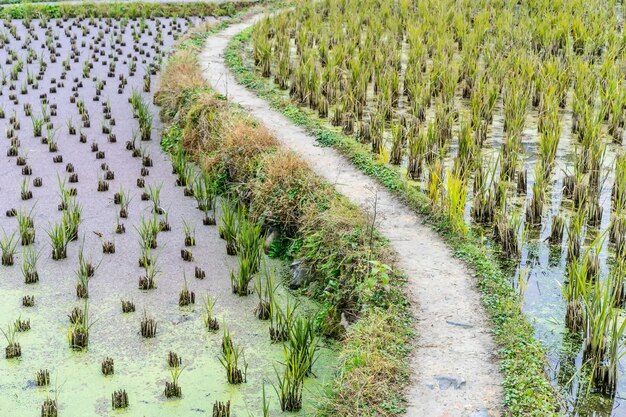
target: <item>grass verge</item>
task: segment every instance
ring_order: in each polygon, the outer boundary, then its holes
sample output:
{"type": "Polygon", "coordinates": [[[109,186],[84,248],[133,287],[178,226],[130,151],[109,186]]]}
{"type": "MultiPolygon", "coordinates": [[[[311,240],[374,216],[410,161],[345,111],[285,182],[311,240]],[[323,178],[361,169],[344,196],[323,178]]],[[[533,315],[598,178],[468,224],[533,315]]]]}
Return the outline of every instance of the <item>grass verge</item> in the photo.
{"type": "MultiPolygon", "coordinates": [[[[510,414],[516,416],[550,416],[561,415],[562,404],[545,371],[545,352],[541,344],[535,339],[533,328],[522,312],[518,296],[511,286],[508,277],[499,266],[495,250],[484,244],[478,233],[471,233],[463,237],[453,231],[445,216],[433,211],[426,196],[416,188],[408,185],[400,169],[385,165],[378,161],[353,138],[330,129],[327,124],[306,112],[291,101],[286,93],[258,74],[250,61],[245,58],[245,48],[249,43],[253,27],[234,37],[227,49],[225,60],[239,82],[267,101],[296,124],[304,127],[315,136],[321,145],[335,147],[358,168],[381,183],[401,198],[416,211],[424,216],[428,221],[449,243],[459,258],[463,260],[475,271],[479,287],[483,294],[483,300],[492,322],[496,340],[501,347],[500,355],[502,360],[501,369],[504,376],[505,405],[510,414]]],[[[348,405],[355,399],[339,397],[336,399],[348,405]]]]}
{"type": "Polygon", "coordinates": [[[343,339],[336,381],[325,392],[326,396],[318,401],[317,414],[321,416],[339,415],[344,417],[369,416],[397,416],[405,410],[404,391],[409,379],[408,357],[412,338],[412,320],[409,302],[403,289],[405,280],[391,269],[393,256],[386,241],[372,226],[372,221],[331,186],[313,173],[297,154],[281,148],[275,138],[257,121],[249,117],[242,109],[230,104],[214,92],[203,78],[197,59],[205,39],[218,28],[195,31],[182,39],[164,69],[159,90],[155,98],[167,127],[162,142],[164,148],[178,156],[182,153],[197,163],[212,180],[220,192],[237,198],[246,204],[250,213],[263,222],[266,230],[276,231],[280,237],[272,243],[271,252],[286,259],[301,260],[311,276],[310,283],[301,291],[320,301],[323,307],[316,321],[319,330],[328,336],[343,339]],[[341,324],[343,317],[355,322],[345,333],[341,324]]]}
{"type": "Polygon", "coordinates": [[[151,3],[138,1],[125,3],[100,3],[86,2],[78,4],[50,4],[24,3],[0,6],[0,19],[28,19],[45,17],[50,18],[143,18],[168,17],[207,16],[233,16],[238,12],[252,6],[258,2],[235,2],[213,3],[208,2],[170,3],[151,3]]]}

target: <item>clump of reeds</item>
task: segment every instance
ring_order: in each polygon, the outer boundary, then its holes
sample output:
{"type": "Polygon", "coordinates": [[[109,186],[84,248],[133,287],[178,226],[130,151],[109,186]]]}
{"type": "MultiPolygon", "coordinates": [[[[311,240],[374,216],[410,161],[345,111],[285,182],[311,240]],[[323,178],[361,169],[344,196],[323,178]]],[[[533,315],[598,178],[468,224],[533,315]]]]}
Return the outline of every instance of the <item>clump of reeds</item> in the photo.
{"type": "Polygon", "coordinates": [[[109,376],[114,374],[114,361],[111,357],[107,357],[102,361],[101,366],[102,375],[109,376]]]}
{"type": "Polygon", "coordinates": [[[184,237],[184,242],[185,246],[189,247],[190,246],[195,246],[196,242],[195,231],[195,227],[190,224],[184,220],[183,220],[185,239],[184,237]]]}
{"type": "Polygon", "coordinates": [[[276,287],[274,281],[275,283],[274,271],[270,271],[266,267],[263,275],[267,278],[263,284],[261,274],[256,275],[256,290],[259,300],[259,302],[254,312],[258,319],[262,320],[266,320],[270,319],[271,313],[271,308],[274,297],[276,287]]]}
{"type": "Polygon", "coordinates": [[[216,193],[215,188],[208,174],[201,176],[197,176],[193,184],[193,195],[197,202],[197,206],[204,214],[203,224],[206,226],[216,224],[215,214],[216,198],[216,193]]]}
{"type": "Polygon", "coordinates": [[[3,229],[3,236],[0,240],[0,251],[2,252],[1,261],[2,266],[12,266],[14,263],[14,259],[17,249],[17,245],[16,232],[14,232],[9,236],[3,229]]]}
{"type": "Polygon", "coordinates": [[[280,342],[287,341],[289,337],[289,330],[292,324],[295,319],[298,306],[298,301],[292,303],[289,298],[283,309],[277,297],[272,297],[270,300],[270,326],[269,330],[270,338],[273,342],[280,342]]]}
{"type": "Polygon", "coordinates": [[[229,255],[237,255],[237,222],[239,210],[236,204],[230,201],[224,201],[222,204],[222,216],[220,220],[219,233],[222,239],[226,240],[226,250],[229,255]]]}
{"type": "Polygon", "coordinates": [[[224,403],[220,401],[216,401],[213,406],[213,408],[212,417],[230,417],[230,400],[225,403],[224,403]]]}
{"type": "Polygon", "coordinates": [[[289,330],[289,341],[285,346],[284,350],[285,358],[285,368],[282,374],[276,370],[278,382],[274,387],[279,397],[281,405],[281,410],[291,412],[300,410],[302,406],[302,393],[305,378],[312,373],[312,367],[315,362],[317,357],[318,341],[314,331],[314,325],[311,319],[302,317],[298,317],[292,324],[289,330]]]}
{"type": "Polygon", "coordinates": [[[206,328],[210,331],[215,331],[219,330],[219,323],[216,317],[214,316],[213,311],[216,302],[216,298],[207,293],[206,295],[202,297],[203,320],[206,328]]]}
{"type": "Polygon", "coordinates": [[[35,297],[32,295],[25,295],[22,299],[22,306],[25,307],[33,307],[35,304],[35,297]]]}
{"type": "MultiPolygon", "coordinates": [[[[85,349],[88,347],[89,341],[90,330],[94,323],[90,320],[88,303],[85,301],[83,310],[82,310],[81,314],[77,314],[70,326],[67,333],[69,345],[72,349],[79,350],[85,349]]],[[[71,322],[72,318],[70,318],[71,322]]]]}
{"type": "Polygon", "coordinates": [[[33,244],[35,240],[35,231],[34,220],[32,214],[33,209],[31,209],[29,213],[25,210],[19,210],[16,215],[16,218],[18,222],[18,229],[21,241],[22,246],[27,246],[33,244]]]}
{"type": "Polygon", "coordinates": [[[180,398],[182,395],[182,390],[179,384],[179,380],[184,368],[182,368],[179,364],[175,364],[177,365],[170,368],[171,381],[166,381],[166,385],[165,387],[164,394],[166,398],[180,398]]]}
{"type": "Polygon", "coordinates": [[[224,331],[222,341],[222,353],[219,359],[221,363],[226,371],[227,379],[230,384],[238,384],[245,383],[248,365],[245,359],[244,349],[238,344],[234,343],[228,329],[224,325],[224,331]]]}
{"type": "Polygon", "coordinates": [[[141,321],[141,326],[140,331],[141,335],[145,338],[155,338],[157,331],[157,322],[153,317],[149,317],[145,311],[141,321]]]}
{"type": "Polygon", "coordinates": [[[195,294],[194,292],[189,290],[187,280],[185,275],[184,277],[183,285],[179,296],[179,306],[186,306],[190,304],[195,304],[195,294]]]}
{"type": "Polygon", "coordinates": [[[130,313],[135,311],[135,306],[134,301],[130,300],[123,300],[121,301],[122,307],[122,312],[125,313],[130,313]]]}
{"type": "Polygon", "coordinates": [[[8,359],[17,358],[21,356],[21,347],[17,339],[17,335],[20,329],[14,324],[9,324],[6,330],[0,329],[7,342],[7,346],[5,348],[5,358],[8,359]]]}
{"type": "Polygon", "coordinates": [[[202,279],[206,278],[206,272],[201,268],[197,266],[196,266],[194,270],[194,274],[196,279],[202,279]]]}
{"type": "Polygon", "coordinates": [[[50,384],[50,378],[49,371],[46,369],[41,369],[36,372],[35,379],[36,385],[40,387],[47,386],[50,384]]]}
{"type": "Polygon", "coordinates": [[[562,241],[565,225],[565,221],[563,215],[557,214],[552,218],[551,231],[549,238],[550,245],[560,245],[562,241]]]}
{"type": "Polygon", "coordinates": [[[126,391],[124,390],[117,390],[119,391],[115,391],[112,395],[112,407],[114,410],[127,408],[129,405],[128,396],[126,391]]]}
{"type": "Polygon", "coordinates": [[[41,409],[41,416],[44,417],[57,417],[58,415],[58,407],[56,399],[50,398],[49,397],[45,399],[41,409]]]}
{"type": "Polygon", "coordinates": [[[170,351],[168,355],[168,366],[171,367],[178,367],[182,366],[182,360],[176,352],[170,351]]]}
{"type": "Polygon", "coordinates": [[[157,288],[156,279],[160,272],[157,267],[157,261],[156,256],[152,255],[148,252],[142,256],[143,262],[140,260],[141,265],[144,269],[144,275],[141,276],[139,280],[139,289],[145,290],[149,290],[157,288]]]}

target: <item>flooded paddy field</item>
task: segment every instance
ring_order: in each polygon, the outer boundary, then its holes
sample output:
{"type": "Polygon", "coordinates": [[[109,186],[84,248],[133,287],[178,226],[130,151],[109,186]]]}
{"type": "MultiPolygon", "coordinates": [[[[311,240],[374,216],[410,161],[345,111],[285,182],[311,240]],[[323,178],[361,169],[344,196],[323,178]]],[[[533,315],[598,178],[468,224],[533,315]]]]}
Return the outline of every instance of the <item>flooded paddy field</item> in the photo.
{"type": "Polygon", "coordinates": [[[307,5],[260,22],[256,27],[245,50],[245,61],[301,105],[312,119],[323,121],[329,128],[353,137],[381,163],[399,170],[409,184],[429,196],[433,212],[444,217],[454,231],[463,235],[471,230],[500,253],[502,264],[519,296],[523,308],[547,350],[547,370],[554,385],[562,392],[568,411],[574,415],[610,416],[626,414],[622,401],[626,388],[624,368],[624,313],[626,160],[623,148],[626,95],[622,70],[624,61],[622,5],[605,1],[516,5],[493,2],[425,2],[415,7],[406,1],[393,6],[374,0],[367,2],[307,5]],[[543,25],[547,20],[555,24],[549,29],[543,25]]]}
{"type": "MultiPolygon", "coordinates": [[[[3,264],[0,268],[0,327],[5,335],[0,363],[0,415],[41,416],[55,406],[60,416],[154,415],[189,416],[212,414],[216,402],[230,403],[234,415],[262,415],[264,385],[271,410],[281,410],[273,388],[285,360],[283,344],[270,339],[270,330],[277,322],[257,319],[258,295],[234,295],[231,273],[239,273],[238,257],[229,255],[219,230],[224,211],[216,196],[208,195],[208,210],[198,210],[199,199],[185,196],[201,176],[173,174],[171,158],[160,150],[158,109],[152,105],[152,95],[158,84],[158,68],[177,38],[206,18],[113,20],[108,19],[4,21],[0,33],[0,196],[0,242],[3,264]],[[231,385],[223,361],[230,364],[235,351],[240,353],[237,366],[246,382],[231,385]],[[233,341],[224,348],[225,330],[229,331],[233,341]]],[[[305,383],[302,415],[307,415],[320,387],[331,378],[334,354],[324,346],[305,383]]],[[[270,275],[280,280],[280,264],[263,261],[258,273],[260,285],[268,288],[270,275]]],[[[280,288],[274,296],[289,311],[296,302],[280,288]]],[[[315,307],[303,302],[299,310],[302,316],[315,307]]]]}

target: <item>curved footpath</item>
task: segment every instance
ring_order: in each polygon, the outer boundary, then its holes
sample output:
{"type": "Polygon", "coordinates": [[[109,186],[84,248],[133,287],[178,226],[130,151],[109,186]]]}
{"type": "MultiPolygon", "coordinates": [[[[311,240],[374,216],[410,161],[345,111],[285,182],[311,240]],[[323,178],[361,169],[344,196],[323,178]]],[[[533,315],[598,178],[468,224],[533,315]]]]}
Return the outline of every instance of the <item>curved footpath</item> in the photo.
{"type": "Polygon", "coordinates": [[[502,378],[498,370],[497,347],[491,335],[486,315],[474,279],[462,261],[458,260],[438,235],[427,227],[414,212],[374,180],[359,171],[334,149],[317,146],[316,139],[302,128],[291,123],[285,116],[270,108],[269,104],[236,82],[224,63],[224,51],[232,38],[258,20],[258,16],[243,23],[234,25],[208,39],[200,60],[205,77],[217,91],[245,108],[255,117],[266,125],[286,147],[300,154],[313,170],[330,182],[353,202],[371,212],[376,201],[377,227],[389,240],[398,257],[398,265],[408,277],[408,290],[413,301],[413,311],[416,318],[417,343],[412,358],[412,382],[408,394],[409,406],[407,415],[423,417],[475,417],[500,416],[503,401],[502,378]]]}

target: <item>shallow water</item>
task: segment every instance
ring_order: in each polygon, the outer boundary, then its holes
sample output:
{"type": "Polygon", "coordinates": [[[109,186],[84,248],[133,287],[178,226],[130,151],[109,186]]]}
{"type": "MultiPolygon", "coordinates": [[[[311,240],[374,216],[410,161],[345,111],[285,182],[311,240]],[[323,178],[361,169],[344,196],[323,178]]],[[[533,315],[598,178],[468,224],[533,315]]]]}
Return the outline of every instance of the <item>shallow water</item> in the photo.
{"type": "MultiPolygon", "coordinates": [[[[154,59],[155,51],[151,50],[157,22],[163,25],[164,54],[174,43],[174,33],[182,32],[199,20],[174,20],[181,25],[168,34],[172,19],[145,20],[153,35],[143,33],[137,50],[151,53],[145,64],[139,61],[136,74],[129,78],[122,95],[117,93],[119,74],[129,75],[125,56],[133,51],[132,32],[141,22],[131,20],[122,30],[126,46],[115,45],[123,50],[112,54],[110,33],[97,40],[99,30],[106,31],[107,21],[95,20],[96,28],[85,22],[51,20],[47,25],[59,34],[58,61],[51,64],[46,48],[41,48],[47,37],[37,21],[32,21],[40,38],[31,42],[34,49],[43,53],[48,67],[38,89],[21,96],[19,90],[27,76],[25,68],[16,83],[19,105],[10,101],[8,85],[3,87],[0,102],[7,115],[0,123],[3,138],[0,145],[0,226],[10,235],[17,227],[17,219],[3,216],[10,208],[33,210],[37,235],[34,247],[40,252],[38,284],[26,285],[20,271],[21,255],[17,254],[14,267],[0,267],[0,328],[4,328],[19,317],[30,320],[32,329],[19,335],[23,358],[16,360],[0,359],[0,415],[36,416],[47,395],[58,398],[62,416],[154,415],[191,416],[210,414],[214,402],[231,400],[233,415],[261,415],[261,389],[264,381],[273,412],[280,408],[271,384],[283,358],[283,346],[269,342],[268,323],[257,320],[252,313],[257,303],[257,296],[239,297],[232,294],[229,276],[238,260],[227,255],[216,226],[202,226],[202,215],[192,198],[183,197],[182,187],[176,187],[168,156],[159,149],[158,111],[154,108],[155,124],[151,142],[142,143],[154,161],[145,184],[162,185],[161,200],[173,230],[159,234],[158,263],[160,273],[155,290],[139,291],[138,280],[143,271],[138,265],[140,250],[136,228],[142,216],[151,217],[151,202],[140,200],[141,190],[135,183],[140,176],[141,158],[134,158],[124,145],[138,128],[128,100],[133,88],[141,89],[144,66],[154,59]],[[70,242],[67,259],[53,262],[47,230],[61,219],[58,179],[66,178],[65,165],[72,162],[80,180],[76,185],[79,203],[83,206],[80,240],[84,240],[84,252],[98,268],[89,286],[90,317],[94,320],[87,352],[71,351],[67,341],[68,315],[73,306],[84,306],[74,293],[80,242],[70,242]],[[203,325],[200,296],[208,292],[217,297],[215,316],[231,330],[235,342],[243,345],[248,366],[246,385],[230,386],[219,360],[222,332],[208,333],[203,325]],[[38,95],[48,93],[50,104],[58,104],[58,114],[50,118],[58,132],[59,151],[53,154],[33,134],[32,122],[24,115],[23,104],[32,103],[34,116],[43,110],[38,95]],[[69,102],[75,76],[84,83],[78,92],[91,116],[91,128],[81,129],[88,135],[87,143],[79,143],[79,135],[69,135],[66,121],[71,118],[80,127],[78,108],[69,102]],[[20,120],[20,154],[25,154],[34,174],[23,177],[14,157],[5,156],[10,144],[4,133],[14,110],[20,120]],[[166,359],[169,351],[178,353],[185,367],[180,380],[183,399],[166,401],[162,391],[170,375],[166,359]],[[122,186],[133,194],[125,234],[114,234],[119,207],[113,203],[113,195],[122,186]],[[52,77],[60,81],[63,60],[69,55],[70,42],[63,29],[76,36],[80,62],[72,63],[63,86],[54,94],[49,92],[52,77]],[[197,227],[193,262],[184,262],[180,255],[184,240],[183,219],[197,227]],[[110,99],[117,143],[110,143],[101,130],[103,103],[110,99]],[[91,75],[107,82],[100,101],[93,101],[95,81],[81,78],[84,61],[93,60],[91,75]],[[139,333],[143,311],[158,321],[157,338],[144,340],[139,333]],[[178,307],[178,297],[185,275],[196,296],[196,306],[178,307]],[[32,188],[33,198],[27,201],[20,200],[21,179],[43,177],[43,187],[32,188]],[[111,394],[120,388],[128,392],[130,407],[125,411],[111,411],[111,394]],[[97,183],[102,174],[101,163],[106,163],[115,174],[108,192],[97,192],[97,183]],[[33,382],[38,369],[50,370],[51,389],[37,388],[33,382]],[[107,356],[115,359],[115,376],[103,377],[99,364],[107,356]],[[135,300],[136,313],[122,314],[120,299],[135,300]],[[104,52],[97,63],[87,50],[93,41],[104,52]],[[106,240],[115,242],[116,254],[103,255],[101,245],[106,240]],[[107,78],[107,63],[118,55],[115,77],[107,78]],[[35,295],[35,307],[27,308],[20,306],[23,295],[35,295]],[[90,146],[95,142],[106,156],[97,160],[90,146]],[[194,279],[195,265],[206,271],[206,280],[194,279]],[[52,163],[53,155],[63,155],[63,163],[52,163]],[[83,37],[79,26],[89,28],[83,37]]],[[[304,415],[308,415],[321,386],[331,380],[334,360],[332,349],[322,348],[314,371],[318,378],[306,380],[304,415]]],[[[8,73],[6,60],[9,49],[26,56],[21,46],[28,33],[20,21],[11,21],[22,41],[17,41],[3,28],[11,41],[0,50],[0,65],[8,73]]],[[[26,66],[36,75],[39,67],[36,61],[26,66]]],[[[152,76],[152,91],[156,91],[158,77],[152,76]]],[[[119,30],[119,21],[111,21],[112,26],[119,30]]],[[[151,102],[151,93],[143,95],[151,102]]]]}

